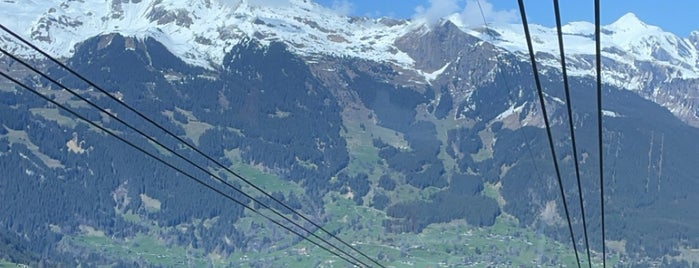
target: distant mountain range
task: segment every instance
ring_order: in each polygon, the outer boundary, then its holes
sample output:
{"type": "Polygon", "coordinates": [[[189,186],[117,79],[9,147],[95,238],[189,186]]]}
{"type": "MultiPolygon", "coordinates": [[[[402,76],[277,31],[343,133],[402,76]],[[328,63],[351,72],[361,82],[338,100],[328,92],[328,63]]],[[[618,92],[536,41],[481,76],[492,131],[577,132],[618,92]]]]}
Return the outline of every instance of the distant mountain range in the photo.
{"type": "MultiPolygon", "coordinates": [[[[417,20],[373,19],[342,16],[309,0],[292,0],[281,6],[253,5],[244,0],[222,3],[214,0],[46,1],[20,1],[0,1],[0,22],[37,44],[206,152],[245,174],[299,211],[324,224],[386,264],[400,265],[573,265],[572,252],[545,136],[521,25],[464,26],[457,16],[447,17],[435,25],[417,20]]],[[[0,193],[0,249],[9,248],[0,259],[21,263],[56,265],[178,266],[193,265],[276,267],[289,263],[301,267],[344,264],[239,207],[235,207],[169,170],[6,81],[0,81],[0,193]]],[[[630,13],[602,29],[604,97],[604,135],[608,247],[613,264],[690,265],[699,247],[699,218],[695,217],[699,170],[692,160],[698,148],[699,31],[684,39],[644,23],[630,13]]],[[[582,171],[584,195],[595,265],[600,262],[599,182],[597,161],[593,24],[577,21],[563,27],[582,171]]],[[[531,25],[561,164],[579,250],[584,246],[568,131],[555,29],[531,25]]],[[[148,133],[191,158],[197,156],[44,59],[5,33],[0,34],[2,47],[30,61],[128,121],[144,127],[148,133]]],[[[111,129],[158,153],[164,151],[56,87],[2,56],[3,69],[111,129]]],[[[184,163],[165,153],[168,160],[184,163]]]]}
{"type": "MultiPolygon", "coordinates": [[[[311,1],[293,0],[288,5],[270,6],[250,4],[245,0],[222,3],[210,0],[144,1],[113,1],[104,3],[54,0],[32,5],[21,1],[0,1],[5,18],[4,25],[21,32],[58,56],[68,57],[74,53],[74,45],[97,35],[115,33],[142,38],[151,37],[165,45],[171,52],[189,64],[215,69],[221,66],[225,53],[246,36],[253,37],[263,43],[285,42],[292,51],[307,59],[324,55],[344,56],[391,63],[413,73],[419,82],[430,82],[448,62],[441,66],[426,66],[419,60],[426,55],[411,55],[396,43],[400,38],[411,33],[425,33],[431,30],[426,22],[388,19],[371,19],[342,16],[311,1]]],[[[684,100],[672,99],[679,93],[677,88],[694,88],[692,82],[688,85],[679,81],[693,81],[699,78],[699,31],[682,38],[641,21],[630,12],[611,24],[603,27],[604,81],[611,85],[636,91],[641,95],[669,109],[678,117],[694,126],[698,124],[696,112],[696,92],[686,92],[684,100]]],[[[577,76],[592,76],[594,71],[594,26],[587,22],[574,22],[564,26],[565,42],[569,59],[569,74],[577,76]]],[[[461,31],[519,55],[525,61],[526,46],[521,25],[491,25],[491,32],[485,32],[482,28],[469,28],[462,24],[458,16],[446,17],[442,23],[452,23],[461,31]]],[[[541,60],[543,65],[559,68],[557,45],[554,29],[534,25],[535,50],[549,55],[541,60]]],[[[35,54],[18,45],[15,52],[26,57],[35,54]]]]}

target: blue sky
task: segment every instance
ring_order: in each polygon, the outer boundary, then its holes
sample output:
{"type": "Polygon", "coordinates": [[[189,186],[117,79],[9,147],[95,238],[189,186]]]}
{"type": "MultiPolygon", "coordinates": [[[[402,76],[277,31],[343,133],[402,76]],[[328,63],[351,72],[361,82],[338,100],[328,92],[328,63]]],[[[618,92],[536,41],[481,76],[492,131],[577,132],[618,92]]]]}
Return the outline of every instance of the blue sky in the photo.
{"type": "MultiPolygon", "coordinates": [[[[699,0],[672,0],[668,1],[650,0],[601,0],[602,24],[609,24],[628,12],[634,13],[643,21],[651,25],[655,25],[686,38],[692,30],[699,30],[699,0]]],[[[429,10],[442,14],[448,10],[456,10],[461,13],[467,6],[467,2],[476,0],[314,0],[328,7],[334,7],[352,15],[376,17],[383,16],[401,18],[411,18],[417,14],[416,9],[421,5],[423,13],[429,10]]],[[[576,21],[583,20],[593,22],[593,0],[560,0],[562,21],[576,21]]],[[[552,0],[530,0],[525,2],[529,22],[550,26],[555,26],[552,0]]],[[[492,5],[489,20],[515,19],[519,21],[518,5],[516,0],[480,0],[483,6],[492,5]]]]}

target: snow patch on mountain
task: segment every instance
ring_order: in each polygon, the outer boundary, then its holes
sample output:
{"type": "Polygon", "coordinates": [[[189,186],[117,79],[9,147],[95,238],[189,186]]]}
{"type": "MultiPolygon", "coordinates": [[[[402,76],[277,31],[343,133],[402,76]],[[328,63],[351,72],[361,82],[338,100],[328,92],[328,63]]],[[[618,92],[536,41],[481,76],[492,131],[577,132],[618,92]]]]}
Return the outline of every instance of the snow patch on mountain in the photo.
{"type": "Polygon", "coordinates": [[[513,115],[517,115],[520,114],[525,107],[527,103],[525,103],[518,106],[514,104],[510,105],[510,107],[504,111],[495,118],[496,120],[501,121],[513,115]]]}
{"type": "Polygon", "coordinates": [[[429,73],[419,72],[426,78],[427,82],[431,82],[437,79],[440,75],[444,73],[451,64],[451,62],[448,62],[441,68],[433,72],[429,73]]]}
{"type": "Polygon", "coordinates": [[[618,117],[622,117],[622,115],[616,112],[607,110],[602,110],[602,112],[604,116],[617,118],[618,117]]]}

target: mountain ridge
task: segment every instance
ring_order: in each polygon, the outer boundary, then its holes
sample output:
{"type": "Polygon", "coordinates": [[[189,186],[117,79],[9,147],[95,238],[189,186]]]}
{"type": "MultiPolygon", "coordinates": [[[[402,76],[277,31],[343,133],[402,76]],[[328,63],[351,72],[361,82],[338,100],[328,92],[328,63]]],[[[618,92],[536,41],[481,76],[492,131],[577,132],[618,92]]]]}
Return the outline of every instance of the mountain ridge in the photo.
{"type": "MultiPolygon", "coordinates": [[[[457,16],[448,16],[435,26],[420,20],[369,19],[341,15],[312,1],[293,1],[281,6],[267,6],[247,0],[233,1],[197,0],[161,1],[155,0],[133,1],[110,1],[111,5],[86,2],[53,0],[49,6],[26,5],[10,0],[0,2],[0,13],[4,19],[0,23],[9,27],[58,57],[70,57],[76,44],[94,36],[115,33],[141,38],[152,37],[165,45],[169,50],[189,64],[212,69],[221,68],[225,52],[246,37],[253,38],[264,44],[283,41],[293,52],[310,59],[326,56],[350,57],[390,63],[400,70],[409,73],[414,83],[430,83],[445,71],[446,65],[433,66],[420,61],[433,56],[422,53],[410,55],[399,43],[408,36],[421,36],[450,24],[466,34],[493,44],[497,47],[514,54],[522,61],[528,61],[521,24],[491,25],[489,30],[465,26],[457,16]]],[[[699,91],[680,93],[675,84],[698,84],[699,77],[699,32],[693,32],[688,38],[681,38],[658,27],[646,24],[633,14],[628,13],[602,29],[603,83],[635,91],[645,98],[661,104],[691,126],[699,126],[698,103],[694,101],[681,103],[677,98],[692,99],[699,98],[699,91]]],[[[563,26],[569,76],[594,76],[594,27],[588,22],[572,22],[563,26]]],[[[535,42],[534,50],[548,55],[538,60],[552,71],[560,68],[555,29],[537,25],[531,25],[535,42]]],[[[36,57],[37,53],[32,52],[5,34],[0,35],[12,52],[25,57],[36,57]]],[[[449,58],[442,58],[431,61],[445,61],[449,58]]]]}
{"type": "MultiPolygon", "coordinates": [[[[309,44],[297,42],[315,38],[317,42],[306,42],[322,45],[327,54],[398,63],[406,67],[416,68],[414,59],[401,59],[389,48],[401,37],[408,33],[430,31],[432,26],[420,20],[393,20],[389,18],[372,19],[340,15],[312,1],[294,1],[274,8],[252,4],[246,0],[229,3],[213,0],[184,0],[163,2],[158,0],[134,1],[113,1],[109,8],[95,4],[56,0],[47,8],[34,8],[11,1],[0,3],[5,11],[3,23],[26,37],[38,41],[40,46],[61,56],[69,56],[74,45],[86,39],[100,34],[119,33],[128,36],[141,37],[150,36],[167,45],[170,50],[188,63],[201,66],[209,64],[220,65],[222,60],[218,55],[240,41],[243,36],[253,37],[263,42],[280,41],[287,43],[299,53],[319,53],[321,49],[305,50],[301,46],[309,44]],[[205,46],[209,43],[221,47],[219,51],[203,50],[197,44],[188,44],[198,53],[208,53],[209,61],[198,60],[180,51],[186,40],[205,46]],[[352,43],[356,46],[334,47],[332,43],[352,43]],[[307,35],[311,37],[296,39],[288,33],[307,35]],[[376,53],[358,53],[358,48],[377,51],[376,53]],[[212,24],[218,27],[204,27],[199,24],[212,24]],[[223,31],[233,31],[233,35],[225,35],[223,31]],[[72,44],[61,39],[72,38],[72,44]],[[324,33],[326,38],[321,38],[320,33],[324,33]],[[18,9],[23,12],[11,12],[18,9]]],[[[626,49],[641,37],[624,36],[615,39],[609,33],[623,32],[642,33],[642,37],[661,34],[665,37],[674,37],[682,42],[691,43],[689,38],[681,38],[658,27],[645,24],[632,13],[627,13],[614,22],[603,27],[603,46],[626,49]]],[[[449,21],[466,33],[496,44],[511,51],[521,51],[524,47],[520,24],[502,25],[489,25],[502,38],[498,39],[466,26],[454,16],[446,16],[441,23],[449,21]]],[[[551,33],[554,29],[532,24],[534,36],[542,46],[535,44],[535,50],[552,53],[558,48],[540,36],[551,33]]],[[[591,24],[587,22],[571,22],[563,26],[565,36],[589,36],[593,34],[591,24]]],[[[589,55],[594,53],[593,42],[578,44],[580,40],[566,40],[569,54],[581,54],[584,47],[589,55]]],[[[639,60],[651,59],[648,55],[638,53],[630,55],[639,60]]],[[[694,51],[691,55],[693,60],[692,68],[696,68],[697,61],[694,51]]],[[[693,46],[684,48],[696,50],[693,46]]]]}

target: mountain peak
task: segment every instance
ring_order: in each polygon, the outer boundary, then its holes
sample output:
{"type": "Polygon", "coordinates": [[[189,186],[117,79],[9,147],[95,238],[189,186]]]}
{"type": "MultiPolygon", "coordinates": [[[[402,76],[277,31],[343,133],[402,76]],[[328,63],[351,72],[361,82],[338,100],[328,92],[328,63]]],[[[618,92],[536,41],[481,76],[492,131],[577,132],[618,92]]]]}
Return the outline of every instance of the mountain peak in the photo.
{"type": "Polygon", "coordinates": [[[633,30],[646,28],[649,26],[642,21],[633,13],[626,13],[613,23],[608,26],[618,30],[633,30]]]}

